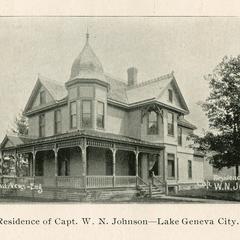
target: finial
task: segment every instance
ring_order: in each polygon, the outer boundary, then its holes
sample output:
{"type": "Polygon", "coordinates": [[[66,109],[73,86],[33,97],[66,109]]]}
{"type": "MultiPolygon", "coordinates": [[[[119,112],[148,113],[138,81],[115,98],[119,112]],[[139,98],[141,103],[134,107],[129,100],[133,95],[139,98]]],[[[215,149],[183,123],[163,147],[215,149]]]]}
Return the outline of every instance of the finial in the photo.
{"type": "Polygon", "coordinates": [[[89,35],[88,28],[87,26],[86,40],[86,43],[88,43],[89,39],[89,35]]]}

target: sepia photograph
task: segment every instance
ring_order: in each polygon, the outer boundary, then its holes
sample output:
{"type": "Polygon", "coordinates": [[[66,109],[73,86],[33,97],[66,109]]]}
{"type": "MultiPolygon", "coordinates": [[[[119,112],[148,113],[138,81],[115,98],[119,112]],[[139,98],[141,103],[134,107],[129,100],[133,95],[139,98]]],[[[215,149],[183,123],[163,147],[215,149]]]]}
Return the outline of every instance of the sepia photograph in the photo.
{"type": "Polygon", "coordinates": [[[234,17],[46,17],[0,17],[0,180],[0,203],[65,203],[84,204],[88,203],[121,204],[177,204],[181,203],[192,204],[237,204],[240,200],[240,46],[240,17],[234,17]]]}

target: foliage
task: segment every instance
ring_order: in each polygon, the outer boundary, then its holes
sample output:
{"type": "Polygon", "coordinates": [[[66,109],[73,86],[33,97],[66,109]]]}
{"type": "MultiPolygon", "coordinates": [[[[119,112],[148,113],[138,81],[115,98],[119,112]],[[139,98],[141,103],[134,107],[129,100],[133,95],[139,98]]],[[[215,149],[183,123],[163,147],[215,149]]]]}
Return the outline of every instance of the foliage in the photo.
{"type": "Polygon", "coordinates": [[[19,113],[17,117],[15,119],[14,124],[14,128],[12,128],[12,132],[19,135],[27,135],[28,133],[28,122],[26,117],[21,113],[19,113]]]}
{"type": "Polygon", "coordinates": [[[224,57],[220,64],[214,69],[213,73],[208,75],[206,78],[209,82],[210,91],[210,95],[202,105],[203,111],[205,111],[209,121],[209,126],[211,131],[205,133],[203,137],[192,136],[195,141],[198,150],[212,153],[211,163],[217,168],[237,166],[240,164],[240,55],[236,57],[224,57]]]}

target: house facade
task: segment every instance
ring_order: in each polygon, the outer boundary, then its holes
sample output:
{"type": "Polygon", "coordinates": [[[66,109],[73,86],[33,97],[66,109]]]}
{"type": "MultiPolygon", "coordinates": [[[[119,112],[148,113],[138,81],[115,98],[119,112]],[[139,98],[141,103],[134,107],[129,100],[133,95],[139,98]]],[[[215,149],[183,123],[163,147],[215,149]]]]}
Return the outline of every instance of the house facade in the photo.
{"type": "Polygon", "coordinates": [[[36,83],[24,110],[24,115],[28,118],[29,126],[28,136],[6,136],[1,145],[1,152],[4,159],[14,158],[17,166],[17,159],[25,159],[27,169],[24,174],[13,170],[11,174],[24,181],[33,179],[47,187],[58,187],[87,189],[127,187],[134,187],[151,182],[156,185],[179,189],[194,185],[204,180],[204,157],[189,147],[188,136],[197,128],[185,119],[185,115],[189,114],[189,110],[179,88],[173,72],[145,82],[140,82],[137,76],[138,70],[132,67],[127,70],[127,81],[125,82],[104,72],[102,64],[92,49],[89,42],[89,35],[87,34],[85,46],[72,64],[70,78],[63,84],[39,75],[36,83]]]}

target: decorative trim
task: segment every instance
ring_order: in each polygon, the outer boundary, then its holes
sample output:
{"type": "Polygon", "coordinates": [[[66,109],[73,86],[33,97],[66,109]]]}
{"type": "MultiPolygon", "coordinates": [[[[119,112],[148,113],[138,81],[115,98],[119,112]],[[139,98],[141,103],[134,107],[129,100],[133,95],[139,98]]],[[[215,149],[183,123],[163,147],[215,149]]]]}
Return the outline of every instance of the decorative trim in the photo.
{"type": "Polygon", "coordinates": [[[110,149],[114,147],[114,146],[113,142],[104,141],[92,139],[87,139],[87,146],[98,147],[106,148],[110,148],[110,149]]]}

